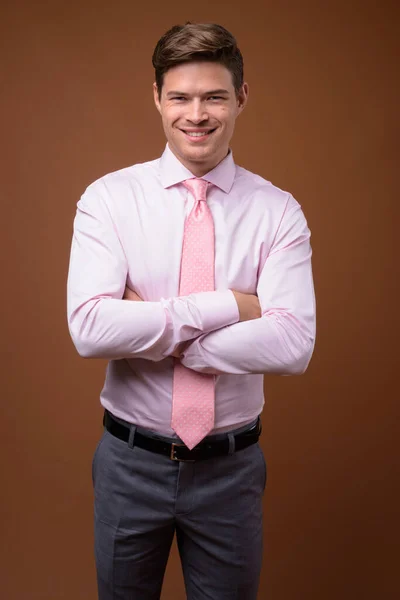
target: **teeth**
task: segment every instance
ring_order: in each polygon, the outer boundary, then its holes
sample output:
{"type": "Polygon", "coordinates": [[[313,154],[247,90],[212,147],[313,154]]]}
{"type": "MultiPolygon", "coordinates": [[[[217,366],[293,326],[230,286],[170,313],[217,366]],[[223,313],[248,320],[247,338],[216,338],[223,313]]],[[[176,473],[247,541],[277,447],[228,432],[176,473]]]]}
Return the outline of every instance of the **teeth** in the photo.
{"type": "Polygon", "coordinates": [[[187,134],[188,135],[192,137],[199,137],[203,136],[207,134],[209,134],[209,132],[186,132],[187,134]]]}

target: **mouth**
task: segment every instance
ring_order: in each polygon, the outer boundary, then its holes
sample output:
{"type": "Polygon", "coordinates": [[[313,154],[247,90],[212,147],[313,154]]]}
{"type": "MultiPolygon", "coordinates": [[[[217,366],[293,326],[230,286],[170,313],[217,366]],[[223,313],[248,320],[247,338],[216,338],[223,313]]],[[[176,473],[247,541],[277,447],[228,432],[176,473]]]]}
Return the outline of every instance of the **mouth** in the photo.
{"type": "Polygon", "coordinates": [[[203,130],[197,129],[181,129],[182,133],[184,133],[185,137],[192,142],[196,143],[207,140],[216,130],[216,128],[212,129],[203,130]]]}

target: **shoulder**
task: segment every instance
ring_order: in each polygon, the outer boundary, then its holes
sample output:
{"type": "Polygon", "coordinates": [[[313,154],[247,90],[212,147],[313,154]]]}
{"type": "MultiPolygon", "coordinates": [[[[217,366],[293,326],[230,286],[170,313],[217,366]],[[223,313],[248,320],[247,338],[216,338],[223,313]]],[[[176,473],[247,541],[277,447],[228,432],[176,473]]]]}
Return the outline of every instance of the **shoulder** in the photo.
{"type": "Polygon", "coordinates": [[[255,201],[265,204],[266,206],[284,210],[290,206],[300,206],[289,191],[282,189],[274,184],[270,181],[255,173],[237,165],[236,166],[236,174],[234,183],[235,191],[241,195],[245,195],[255,201]]]}
{"type": "Polygon", "coordinates": [[[159,159],[135,164],[106,174],[89,184],[84,193],[84,196],[96,196],[107,197],[121,196],[121,194],[128,193],[131,195],[137,187],[141,187],[146,181],[151,181],[155,179],[159,179],[159,159]]]}

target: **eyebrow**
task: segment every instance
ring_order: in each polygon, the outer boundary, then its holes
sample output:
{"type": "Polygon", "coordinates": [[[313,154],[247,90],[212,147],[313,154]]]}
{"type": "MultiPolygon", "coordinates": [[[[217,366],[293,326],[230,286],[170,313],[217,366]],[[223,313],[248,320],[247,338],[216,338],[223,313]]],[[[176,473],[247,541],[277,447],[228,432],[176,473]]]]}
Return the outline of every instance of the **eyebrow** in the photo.
{"type": "MultiPolygon", "coordinates": [[[[215,90],[208,91],[202,95],[205,95],[203,96],[221,95],[221,94],[225,95],[229,95],[229,91],[225,89],[217,89],[215,90]]],[[[167,94],[168,97],[173,96],[187,96],[188,94],[184,92],[178,91],[169,91],[167,94]]]]}

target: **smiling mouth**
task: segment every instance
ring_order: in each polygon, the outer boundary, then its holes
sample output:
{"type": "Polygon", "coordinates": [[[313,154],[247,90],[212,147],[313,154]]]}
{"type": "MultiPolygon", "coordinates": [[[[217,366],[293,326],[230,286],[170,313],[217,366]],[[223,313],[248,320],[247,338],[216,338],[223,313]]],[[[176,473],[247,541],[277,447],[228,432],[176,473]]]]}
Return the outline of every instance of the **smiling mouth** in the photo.
{"type": "Polygon", "coordinates": [[[215,127],[214,129],[199,131],[190,131],[182,129],[180,130],[186,135],[194,139],[199,138],[204,138],[208,136],[213,133],[216,129],[215,127]]]}

